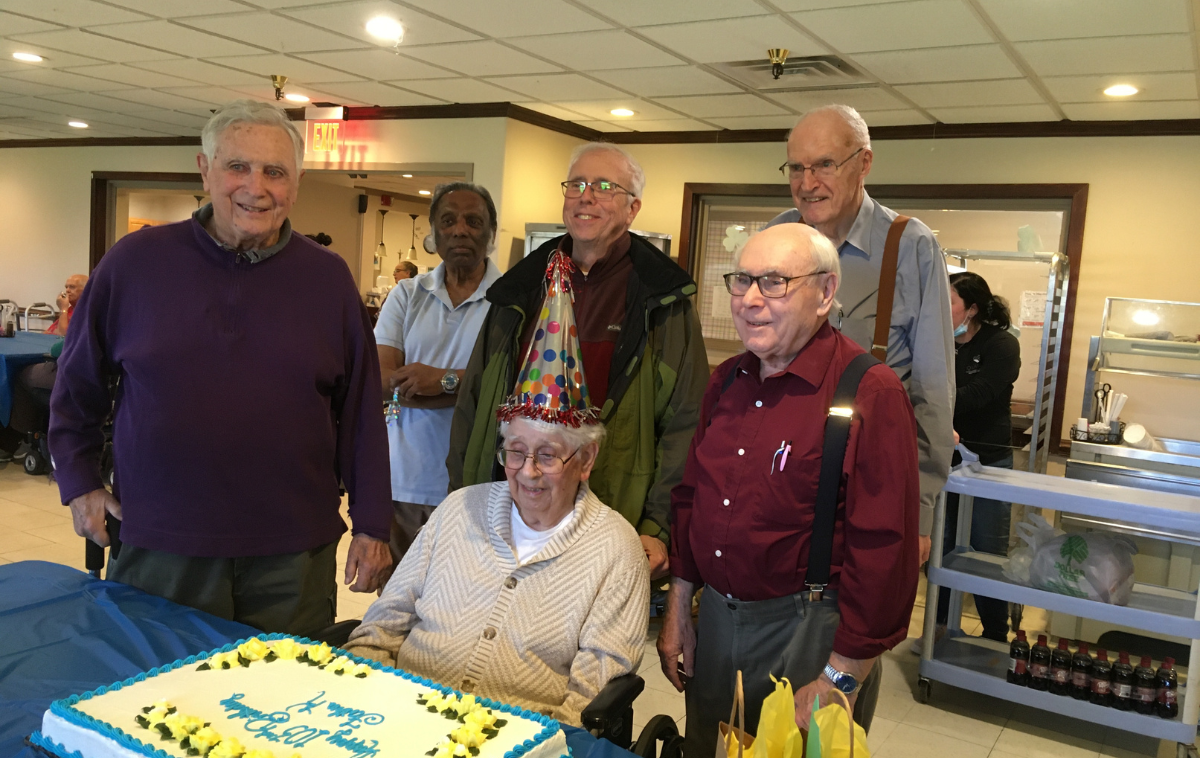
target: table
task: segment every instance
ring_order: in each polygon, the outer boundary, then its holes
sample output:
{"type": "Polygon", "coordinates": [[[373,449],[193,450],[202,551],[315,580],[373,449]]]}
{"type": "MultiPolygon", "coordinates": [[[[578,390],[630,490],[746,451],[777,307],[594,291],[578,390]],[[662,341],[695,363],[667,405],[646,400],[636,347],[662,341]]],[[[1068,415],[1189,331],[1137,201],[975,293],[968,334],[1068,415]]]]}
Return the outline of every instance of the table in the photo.
{"type": "Polygon", "coordinates": [[[12,387],[20,370],[29,365],[42,361],[49,352],[52,345],[62,337],[57,335],[27,332],[17,332],[13,338],[0,338],[0,426],[5,426],[9,423],[12,407],[12,387]]]}
{"type": "MultiPolygon", "coordinates": [[[[256,629],[168,601],[122,584],[99,580],[70,567],[38,561],[28,561],[0,566],[0,757],[45,758],[24,744],[24,738],[41,727],[42,716],[52,701],[112,683],[138,673],[257,633],[256,629]]],[[[579,728],[563,726],[574,758],[633,758],[632,754],[579,728]]]]}

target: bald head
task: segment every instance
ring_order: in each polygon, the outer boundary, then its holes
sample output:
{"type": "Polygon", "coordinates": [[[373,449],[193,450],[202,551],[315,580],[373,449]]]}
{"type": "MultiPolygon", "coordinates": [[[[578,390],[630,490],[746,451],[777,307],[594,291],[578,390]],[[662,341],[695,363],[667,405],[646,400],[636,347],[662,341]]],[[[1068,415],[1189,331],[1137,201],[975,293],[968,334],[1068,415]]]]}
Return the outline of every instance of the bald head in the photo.
{"type": "Polygon", "coordinates": [[[802,126],[811,131],[826,135],[832,135],[841,146],[853,149],[863,148],[870,149],[871,145],[867,124],[856,110],[848,106],[837,104],[820,107],[809,111],[802,116],[789,134],[789,145],[796,133],[802,126]]]}
{"type": "Polygon", "coordinates": [[[64,286],[64,290],[71,305],[75,305],[82,293],[88,280],[86,275],[79,274],[68,277],[64,286]]]}
{"type": "Polygon", "coordinates": [[[755,253],[761,248],[797,265],[788,268],[795,268],[797,272],[814,270],[834,273],[840,281],[840,261],[836,251],[829,239],[812,227],[798,223],[787,223],[774,226],[752,235],[744,247],[734,255],[734,268],[741,270],[741,262],[748,252],[755,253]]]}

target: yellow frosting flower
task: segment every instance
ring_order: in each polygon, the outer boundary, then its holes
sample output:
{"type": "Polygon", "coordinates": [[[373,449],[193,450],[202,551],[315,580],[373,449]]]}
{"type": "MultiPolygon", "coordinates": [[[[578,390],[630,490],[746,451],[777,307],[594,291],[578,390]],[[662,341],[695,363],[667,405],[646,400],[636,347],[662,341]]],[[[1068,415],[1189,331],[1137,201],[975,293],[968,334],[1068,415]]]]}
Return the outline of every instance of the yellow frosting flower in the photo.
{"type": "Polygon", "coordinates": [[[157,705],[144,715],[144,718],[149,722],[150,728],[164,721],[168,715],[168,708],[157,705]]]}
{"type": "Polygon", "coordinates": [[[217,744],[208,755],[208,758],[242,758],[246,752],[245,748],[236,738],[230,737],[226,737],[217,744]]]}
{"type": "Polygon", "coordinates": [[[235,650],[222,653],[216,653],[210,656],[207,662],[211,669],[225,669],[235,667],[239,665],[238,658],[238,652],[235,650]]]}
{"type": "Polygon", "coordinates": [[[487,740],[486,735],[483,734],[482,728],[468,724],[465,724],[451,731],[450,737],[453,741],[468,748],[479,747],[487,740]]]}
{"type": "Polygon", "coordinates": [[[320,665],[329,663],[334,657],[333,651],[328,644],[323,642],[318,645],[308,647],[307,654],[308,659],[320,665]]]}
{"type": "Polygon", "coordinates": [[[237,652],[244,658],[251,661],[256,661],[260,660],[266,656],[270,649],[267,645],[261,638],[256,637],[248,640],[237,648],[237,652]]]}
{"type": "Polygon", "coordinates": [[[347,656],[339,656],[326,666],[325,670],[332,673],[345,672],[349,670],[352,670],[355,664],[347,656]]]}
{"type": "Polygon", "coordinates": [[[166,711],[171,710],[173,706],[168,702],[164,699],[152,703],[152,707],[156,708],[160,708],[166,711]]]}
{"type": "Polygon", "coordinates": [[[470,712],[479,706],[474,695],[465,694],[458,702],[455,706],[455,710],[459,716],[463,716],[470,712]]]}
{"type": "Polygon", "coordinates": [[[245,753],[243,758],[274,758],[274,754],[268,750],[255,749],[245,753]]]}
{"type": "Polygon", "coordinates": [[[496,716],[487,709],[480,707],[465,716],[465,724],[476,726],[481,730],[494,728],[494,725],[497,720],[496,716]]]}
{"type": "Polygon", "coordinates": [[[359,678],[363,678],[370,674],[372,670],[370,666],[364,663],[359,663],[352,668],[354,669],[348,669],[346,673],[359,678]]]}
{"type": "Polygon", "coordinates": [[[189,736],[189,747],[196,749],[202,754],[211,749],[222,741],[221,735],[210,727],[202,727],[189,736]]]}
{"type": "Polygon", "coordinates": [[[178,741],[203,727],[203,723],[199,718],[192,716],[186,716],[179,713],[175,713],[166,716],[161,722],[171,731],[171,738],[178,741]]]}
{"type": "Polygon", "coordinates": [[[291,637],[286,637],[275,641],[271,646],[271,650],[279,659],[288,660],[293,660],[307,649],[305,646],[297,643],[291,637]]]}

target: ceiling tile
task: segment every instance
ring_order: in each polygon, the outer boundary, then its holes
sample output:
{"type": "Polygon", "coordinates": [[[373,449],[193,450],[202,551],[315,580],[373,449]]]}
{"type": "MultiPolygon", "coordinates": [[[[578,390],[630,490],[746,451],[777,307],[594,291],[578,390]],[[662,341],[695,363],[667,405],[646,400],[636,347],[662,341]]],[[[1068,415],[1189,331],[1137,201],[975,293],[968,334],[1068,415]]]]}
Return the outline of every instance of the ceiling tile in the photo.
{"type": "Polygon", "coordinates": [[[546,101],[592,99],[599,99],[622,96],[621,92],[604,84],[596,82],[574,73],[552,74],[496,77],[488,79],[497,84],[534,98],[546,101]]]}
{"type": "Polygon", "coordinates": [[[1142,101],[1129,101],[1123,102],[1065,104],[1061,107],[1071,120],[1130,120],[1153,119],[1194,119],[1200,116],[1200,103],[1193,101],[1170,101],[1164,102],[1142,101]]]}
{"type": "Polygon", "coordinates": [[[120,6],[159,18],[171,18],[222,13],[245,11],[247,6],[230,0],[205,0],[201,5],[193,0],[106,0],[107,4],[120,6]]]}
{"type": "Polygon", "coordinates": [[[21,80],[0,76],[0,99],[9,99],[22,96],[45,96],[71,92],[62,88],[45,85],[40,83],[21,80]]]}
{"type": "Polygon", "coordinates": [[[628,27],[718,19],[735,18],[762,14],[764,9],[752,0],[655,0],[649,3],[642,0],[589,0],[588,6],[628,27]]]}
{"type": "Polygon", "coordinates": [[[1052,108],[1047,105],[1025,104],[1021,105],[943,108],[930,109],[931,113],[943,123],[987,123],[1010,122],[1051,121],[1059,120],[1052,108]]]}
{"type": "Polygon", "coordinates": [[[405,55],[422,60],[471,76],[488,75],[492,76],[555,72],[563,70],[559,66],[543,61],[494,41],[489,40],[404,48],[405,55]]]}
{"type": "Polygon", "coordinates": [[[153,88],[191,85],[190,81],[156,71],[129,67],[121,64],[103,64],[76,68],[64,70],[72,73],[118,83],[127,86],[153,88]]]}
{"type": "Polygon", "coordinates": [[[262,76],[195,59],[180,59],[169,61],[129,64],[134,67],[157,72],[197,82],[222,86],[257,83],[262,76]]]}
{"type": "Polygon", "coordinates": [[[734,93],[743,91],[738,87],[695,66],[672,66],[664,67],[615,69],[588,73],[611,84],[641,96],[652,97],[660,96],[734,93]]]}
{"type": "Polygon", "coordinates": [[[449,3],[444,0],[408,0],[409,4],[416,6],[467,27],[495,37],[507,37],[521,35],[579,32],[610,28],[608,24],[592,15],[561,0],[521,0],[517,2],[497,2],[493,0],[459,0],[449,3]]]}
{"type": "Polygon", "coordinates": [[[635,125],[638,121],[680,118],[679,114],[655,104],[631,98],[619,98],[591,101],[573,101],[557,102],[556,105],[596,120],[612,121],[616,123],[629,124],[631,128],[637,129],[635,125]],[[626,108],[634,111],[634,115],[627,117],[613,116],[610,111],[618,108],[626,108]]]}
{"type": "Polygon", "coordinates": [[[644,132],[667,131],[714,131],[719,128],[691,119],[667,119],[669,120],[644,121],[638,122],[635,126],[634,131],[644,132]]]}
{"type": "Polygon", "coordinates": [[[886,110],[904,108],[907,104],[884,89],[872,87],[835,90],[821,90],[794,92],[766,93],[768,97],[798,112],[804,112],[823,105],[834,104],[844,104],[861,111],[886,110]]]}
{"type": "Polygon", "coordinates": [[[558,119],[567,121],[585,119],[586,117],[581,114],[572,112],[558,106],[540,102],[532,101],[534,102],[515,102],[514,104],[545,114],[558,119]]]}
{"type": "Polygon", "coordinates": [[[1009,40],[1017,41],[1175,33],[1189,33],[1188,7],[1185,0],[1076,0],[981,0],[981,5],[1009,40]]]}
{"type": "Polygon", "coordinates": [[[345,82],[343,83],[327,83],[319,85],[319,91],[332,95],[334,101],[386,107],[391,106],[422,105],[443,104],[445,101],[410,92],[377,82],[345,82]]]}
{"type": "Polygon", "coordinates": [[[144,105],[166,109],[179,110],[210,108],[241,96],[236,93],[230,92],[230,96],[226,98],[209,100],[186,97],[169,92],[143,89],[129,89],[106,93],[111,97],[144,105]]]}
{"type": "Polygon", "coordinates": [[[102,26],[92,29],[95,33],[130,42],[173,52],[189,57],[206,57],[227,56],[260,52],[256,48],[163,20],[102,26]]]}
{"type": "MultiPolygon", "coordinates": [[[[390,49],[391,45],[384,43],[367,33],[365,27],[367,21],[378,15],[386,15],[401,22],[405,30],[401,49],[419,45],[434,44],[479,39],[477,35],[410,8],[403,8],[385,0],[366,0],[362,2],[338,3],[315,8],[289,8],[280,12],[293,18],[299,19],[324,29],[337,32],[371,45],[390,49]]],[[[511,4],[497,4],[506,8],[511,4]]]]}
{"type": "Polygon", "coordinates": [[[891,126],[933,123],[933,119],[929,118],[914,110],[908,109],[899,109],[897,110],[889,110],[865,112],[861,114],[868,125],[872,127],[877,126],[891,126]]]}
{"type": "Polygon", "coordinates": [[[465,78],[443,79],[428,80],[399,80],[390,82],[396,86],[454,103],[491,102],[508,102],[520,96],[511,91],[482,80],[465,78]]]}
{"type": "Polygon", "coordinates": [[[797,13],[792,15],[816,36],[840,51],[849,53],[989,43],[995,40],[962,0],[918,0],[910,3],[832,9],[797,13]]]}
{"type": "Polygon", "coordinates": [[[871,5],[883,3],[906,2],[910,0],[773,0],[774,5],[784,12],[817,10],[850,6],[871,5]]]}
{"type": "Polygon", "coordinates": [[[1021,77],[1022,73],[1011,61],[1000,46],[994,44],[869,53],[861,53],[853,56],[853,64],[866,70],[888,84],[894,84],[964,80],[995,79],[1021,77]]]}
{"type": "Polygon", "coordinates": [[[4,0],[4,9],[25,16],[72,27],[83,27],[101,24],[143,20],[144,15],[90,0],[55,0],[51,3],[44,0],[4,0]]]}
{"type": "Polygon", "coordinates": [[[57,25],[0,11],[0,28],[5,36],[60,29],[57,25]]]}
{"type": "Polygon", "coordinates": [[[1143,36],[1016,43],[1015,48],[1040,76],[1057,76],[1120,73],[1137,73],[1193,70],[1194,65],[1191,35],[1149,35],[1143,36]]]}
{"type": "Polygon", "coordinates": [[[107,123],[160,130],[170,127],[184,126],[198,129],[202,128],[208,119],[203,117],[162,109],[149,109],[130,114],[118,113],[107,113],[97,117],[107,123]]]}
{"type": "Polygon", "coordinates": [[[120,62],[150,61],[176,58],[176,55],[75,29],[19,35],[21,40],[36,43],[52,49],[64,51],[107,61],[120,62]]]}
{"type": "Polygon", "coordinates": [[[111,97],[107,95],[85,92],[64,91],[45,97],[48,99],[67,104],[79,106],[86,109],[111,112],[129,113],[148,109],[149,106],[132,103],[128,101],[111,97]]]}
{"type": "Polygon", "coordinates": [[[223,104],[234,100],[249,98],[274,103],[274,89],[268,85],[263,85],[259,87],[241,85],[234,87],[222,87],[194,85],[183,87],[163,88],[160,92],[194,100],[192,107],[223,104]]]}
{"type": "Polygon", "coordinates": [[[1052,94],[1061,103],[1105,103],[1180,100],[1197,100],[1197,80],[1193,73],[1177,73],[1087,76],[1069,77],[1045,77],[1043,81],[1052,94]],[[1104,89],[1115,84],[1131,84],[1139,88],[1139,93],[1131,98],[1116,100],[1103,94],[1104,89]]]}
{"type": "Polygon", "coordinates": [[[791,114],[784,116],[756,116],[748,117],[712,118],[708,120],[726,129],[744,130],[749,129],[791,129],[797,121],[797,117],[791,114]]]}
{"type": "Polygon", "coordinates": [[[126,85],[84,76],[73,72],[54,69],[41,69],[28,71],[12,72],[6,74],[7,78],[19,80],[58,88],[89,92],[96,92],[126,88],[126,85]]]}
{"type": "Polygon", "coordinates": [[[895,88],[921,106],[927,108],[943,108],[1009,105],[1043,103],[1043,99],[1026,79],[1011,79],[1007,80],[908,85],[895,88]]]}
{"type": "Polygon", "coordinates": [[[602,132],[628,132],[632,130],[624,126],[610,122],[593,120],[576,120],[575,123],[602,132]]]}
{"type": "Polygon", "coordinates": [[[62,68],[102,63],[104,61],[79,55],[50,50],[39,45],[0,38],[0,71],[6,71],[27,70],[49,68],[62,68]],[[29,63],[15,60],[10,57],[15,52],[26,52],[33,53],[43,56],[44,60],[38,63],[29,63]]]}
{"type": "Polygon", "coordinates": [[[793,57],[823,54],[830,52],[806,35],[783,24],[775,14],[714,21],[706,21],[658,26],[638,27],[637,32],[696,62],[706,63],[764,59],[766,49],[774,47],[788,47],[793,57]]]}
{"type": "Polygon", "coordinates": [[[667,66],[680,64],[679,59],[621,30],[601,31],[532,37],[519,37],[508,40],[511,44],[571,68],[597,70],[632,67],[667,66]]]}
{"type": "Polygon", "coordinates": [[[269,77],[278,73],[300,82],[312,83],[354,80],[355,76],[323,66],[313,62],[289,56],[274,54],[263,55],[214,58],[210,62],[258,75],[263,82],[270,81],[269,77]]]}
{"type": "Polygon", "coordinates": [[[657,102],[697,118],[775,115],[785,114],[787,110],[751,94],[735,94],[733,95],[718,95],[657,98],[657,102]]]}
{"type": "MultiPolygon", "coordinates": [[[[308,52],[325,50],[348,49],[361,46],[359,42],[297,21],[268,13],[242,13],[217,16],[194,17],[186,20],[187,25],[256,46],[282,52],[308,52]]],[[[211,57],[222,53],[201,53],[195,54],[211,57]]]]}
{"type": "MultiPolygon", "coordinates": [[[[301,56],[306,60],[317,64],[374,80],[392,80],[402,78],[424,79],[455,76],[450,72],[389,51],[375,48],[359,50],[305,54],[301,56]]],[[[344,75],[337,75],[333,80],[344,81],[349,78],[344,75]]]]}

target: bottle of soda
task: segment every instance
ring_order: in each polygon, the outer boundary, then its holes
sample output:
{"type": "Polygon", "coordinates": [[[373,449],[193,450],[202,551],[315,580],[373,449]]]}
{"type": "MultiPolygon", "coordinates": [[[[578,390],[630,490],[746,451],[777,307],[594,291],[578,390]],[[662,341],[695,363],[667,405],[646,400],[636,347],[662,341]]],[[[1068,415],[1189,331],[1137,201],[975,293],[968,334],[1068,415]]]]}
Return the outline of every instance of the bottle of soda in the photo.
{"type": "Polygon", "coordinates": [[[1144,714],[1151,714],[1155,712],[1155,703],[1157,696],[1157,687],[1155,679],[1155,671],[1152,665],[1150,656],[1142,656],[1139,666],[1134,669],[1134,705],[1136,712],[1144,714]]]}
{"type": "Polygon", "coordinates": [[[1156,713],[1162,718],[1173,719],[1179,712],[1177,697],[1178,678],[1177,673],[1174,669],[1174,658],[1168,657],[1163,660],[1162,666],[1158,669],[1155,679],[1157,687],[1156,713]]]}
{"type": "Polygon", "coordinates": [[[1031,650],[1025,630],[1018,630],[1016,639],[1011,643],[1009,670],[1007,676],[1007,682],[1023,686],[1028,686],[1030,677],[1029,670],[1029,662],[1031,650]]]}
{"type": "Polygon", "coordinates": [[[1029,667],[1030,679],[1029,686],[1036,690],[1048,691],[1050,684],[1050,674],[1051,652],[1047,645],[1047,635],[1039,635],[1036,645],[1031,647],[1029,667]]]}
{"type": "Polygon", "coordinates": [[[1071,687],[1071,667],[1072,657],[1068,645],[1068,640],[1064,638],[1059,638],[1057,649],[1052,651],[1050,673],[1050,691],[1055,694],[1062,695],[1069,695],[1071,687]]]}
{"type": "Polygon", "coordinates": [[[1129,656],[1127,652],[1121,650],[1118,662],[1112,666],[1112,704],[1116,709],[1125,711],[1132,710],[1134,705],[1133,700],[1134,672],[1129,662],[1129,656]]]}
{"type": "Polygon", "coordinates": [[[1091,675],[1091,683],[1090,702],[1097,705],[1106,706],[1112,706],[1111,682],[1112,672],[1112,665],[1108,660],[1106,649],[1098,649],[1093,665],[1091,675]]]}
{"type": "Polygon", "coordinates": [[[1093,661],[1089,653],[1088,644],[1080,642],[1077,651],[1072,658],[1071,669],[1071,696],[1081,700],[1088,699],[1091,691],[1091,678],[1093,667],[1093,661]]]}

